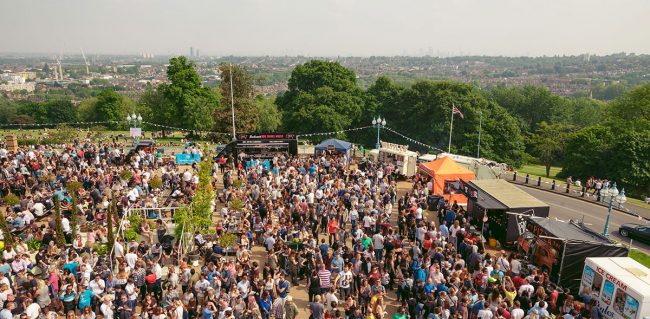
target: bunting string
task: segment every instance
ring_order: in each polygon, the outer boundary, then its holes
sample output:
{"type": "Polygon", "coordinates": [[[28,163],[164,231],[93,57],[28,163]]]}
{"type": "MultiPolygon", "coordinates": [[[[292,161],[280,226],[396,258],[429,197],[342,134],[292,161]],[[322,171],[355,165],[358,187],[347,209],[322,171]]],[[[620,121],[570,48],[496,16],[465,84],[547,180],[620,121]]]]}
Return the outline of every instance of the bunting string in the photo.
{"type": "MultiPolygon", "coordinates": [[[[127,121],[92,121],[90,122],[73,122],[51,123],[36,123],[24,124],[16,123],[0,124],[0,127],[52,127],[61,125],[80,126],[95,125],[110,124],[123,123],[127,121]]],[[[233,134],[229,132],[220,132],[205,130],[190,129],[166,125],[165,125],[144,121],[141,123],[151,126],[166,129],[180,131],[189,131],[201,133],[228,135],[233,134]]],[[[342,134],[343,133],[362,130],[375,127],[371,125],[338,131],[309,133],[303,134],[298,134],[297,137],[305,137],[342,134]]],[[[411,143],[441,152],[444,152],[444,150],[421,142],[411,138],[387,126],[383,126],[384,129],[405,139],[411,143]]]]}
{"type": "Polygon", "coordinates": [[[144,121],[141,123],[156,127],[179,131],[189,131],[201,133],[219,134],[224,135],[232,135],[232,133],[230,132],[220,132],[204,130],[192,129],[183,128],[165,125],[158,124],[150,122],[144,121]]]}
{"type": "Polygon", "coordinates": [[[72,122],[50,123],[12,123],[0,124],[0,127],[46,127],[64,125],[76,126],[91,125],[107,124],[120,123],[120,121],[93,121],[91,122],[72,122]]]}
{"type": "Polygon", "coordinates": [[[394,130],[389,127],[384,126],[383,128],[405,139],[414,144],[429,148],[444,153],[445,151],[436,147],[428,145],[411,138],[400,133],[394,130]]]}
{"type": "Polygon", "coordinates": [[[297,137],[306,137],[324,135],[330,135],[341,134],[346,132],[362,130],[365,129],[373,127],[371,126],[363,126],[365,127],[361,127],[349,129],[338,131],[326,132],[314,133],[302,134],[298,134],[297,137]]]}

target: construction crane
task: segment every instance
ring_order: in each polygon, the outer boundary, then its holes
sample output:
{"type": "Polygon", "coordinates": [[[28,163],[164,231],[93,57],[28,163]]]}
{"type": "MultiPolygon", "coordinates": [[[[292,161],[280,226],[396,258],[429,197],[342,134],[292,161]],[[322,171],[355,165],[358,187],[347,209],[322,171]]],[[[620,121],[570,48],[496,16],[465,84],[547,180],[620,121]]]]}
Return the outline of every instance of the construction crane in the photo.
{"type": "Polygon", "coordinates": [[[55,56],[56,64],[55,64],[53,69],[54,73],[55,80],[58,81],[60,80],[60,76],[59,71],[60,60],[59,56],[55,56]]]}
{"type": "Polygon", "coordinates": [[[58,67],[59,73],[59,79],[62,80],[63,80],[64,76],[62,69],[62,63],[61,65],[62,58],[62,54],[60,54],[57,60],[58,67]]]}
{"type": "Polygon", "coordinates": [[[85,64],[86,70],[86,74],[89,75],[90,75],[89,68],[89,63],[87,59],[83,50],[83,48],[81,48],[82,57],[83,57],[85,64]]]}

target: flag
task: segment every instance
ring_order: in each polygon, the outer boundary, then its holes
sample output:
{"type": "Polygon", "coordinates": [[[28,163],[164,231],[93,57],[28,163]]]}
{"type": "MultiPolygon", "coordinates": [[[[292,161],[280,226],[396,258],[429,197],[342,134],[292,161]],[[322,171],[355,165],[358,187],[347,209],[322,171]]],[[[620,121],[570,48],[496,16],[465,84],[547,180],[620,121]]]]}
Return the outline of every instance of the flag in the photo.
{"type": "Polygon", "coordinates": [[[462,112],[454,105],[453,104],[452,112],[453,114],[457,114],[462,118],[464,118],[464,116],[462,112]]]}

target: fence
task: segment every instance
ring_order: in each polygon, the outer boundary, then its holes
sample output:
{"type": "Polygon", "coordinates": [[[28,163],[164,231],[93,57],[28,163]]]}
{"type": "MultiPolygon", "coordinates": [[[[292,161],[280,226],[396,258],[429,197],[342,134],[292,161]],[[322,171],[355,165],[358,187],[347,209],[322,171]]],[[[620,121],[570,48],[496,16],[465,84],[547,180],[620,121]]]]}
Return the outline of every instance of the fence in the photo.
{"type": "MultiPolygon", "coordinates": [[[[588,189],[583,185],[579,187],[575,185],[568,185],[565,183],[554,180],[549,181],[545,180],[538,176],[532,176],[529,174],[523,174],[510,171],[502,173],[500,177],[510,182],[556,193],[556,194],[571,197],[607,207],[610,202],[606,202],[600,195],[599,192],[592,189],[588,189]]],[[[650,220],[650,214],[638,212],[636,208],[629,206],[627,207],[619,203],[612,207],[620,211],[647,221],[650,220]]]]}

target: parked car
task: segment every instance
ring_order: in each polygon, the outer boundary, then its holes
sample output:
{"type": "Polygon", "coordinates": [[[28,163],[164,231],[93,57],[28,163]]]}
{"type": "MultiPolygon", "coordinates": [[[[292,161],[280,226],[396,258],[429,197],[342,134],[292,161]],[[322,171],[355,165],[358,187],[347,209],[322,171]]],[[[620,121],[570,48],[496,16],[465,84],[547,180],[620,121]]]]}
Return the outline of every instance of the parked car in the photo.
{"type": "Polygon", "coordinates": [[[620,236],[636,239],[643,242],[650,244],[650,226],[645,225],[633,224],[622,224],[619,229],[620,236]]]}

